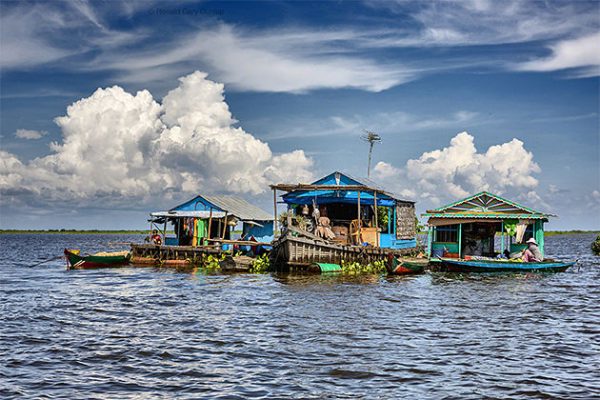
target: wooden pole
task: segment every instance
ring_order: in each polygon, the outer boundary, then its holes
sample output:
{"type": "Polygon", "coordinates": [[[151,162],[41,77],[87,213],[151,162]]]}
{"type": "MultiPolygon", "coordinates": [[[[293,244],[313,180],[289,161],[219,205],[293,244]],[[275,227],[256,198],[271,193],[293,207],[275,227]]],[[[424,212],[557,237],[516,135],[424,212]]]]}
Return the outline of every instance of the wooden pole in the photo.
{"type": "Polygon", "coordinates": [[[504,221],[502,221],[501,224],[501,237],[500,235],[501,241],[501,253],[504,253],[505,246],[504,231],[504,221]]]}
{"type": "Polygon", "coordinates": [[[226,210],[225,215],[225,216],[223,220],[224,224],[224,226],[222,234],[222,239],[225,239],[226,233],[228,226],[227,221],[228,213],[226,210]]]}
{"type": "Polygon", "coordinates": [[[208,226],[207,239],[211,239],[211,231],[213,215],[213,209],[211,206],[209,213],[209,219],[208,226]]]}
{"type": "Polygon", "coordinates": [[[376,247],[379,247],[380,243],[379,242],[378,221],[378,216],[377,197],[377,193],[378,192],[374,191],[374,209],[375,221],[374,225],[376,229],[375,231],[376,235],[376,247]]]}
{"type": "Polygon", "coordinates": [[[434,234],[434,230],[435,228],[433,226],[429,225],[428,228],[428,240],[427,253],[428,257],[431,257],[432,255],[432,245],[434,234]]]}
{"type": "Polygon", "coordinates": [[[163,244],[165,244],[166,240],[166,235],[167,223],[167,219],[165,218],[164,226],[163,231],[163,244]]]}
{"type": "Polygon", "coordinates": [[[274,240],[276,236],[277,224],[277,197],[276,193],[277,189],[273,189],[273,196],[274,204],[273,202],[274,208],[274,212],[273,231],[273,238],[274,240]]]}
{"type": "Polygon", "coordinates": [[[462,222],[458,227],[458,251],[459,259],[462,258],[462,222]]]}
{"type": "Polygon", "coordinates": [[[361,223],[362,225],[361,216],[361,212],[360,193],[361,193],[360,190],[356,193],[358,193],[358,204],[357,202],[358,208],[358,227],[357,238],[357,242],[360,246],[362,244],[361,237],[361,223]]]}

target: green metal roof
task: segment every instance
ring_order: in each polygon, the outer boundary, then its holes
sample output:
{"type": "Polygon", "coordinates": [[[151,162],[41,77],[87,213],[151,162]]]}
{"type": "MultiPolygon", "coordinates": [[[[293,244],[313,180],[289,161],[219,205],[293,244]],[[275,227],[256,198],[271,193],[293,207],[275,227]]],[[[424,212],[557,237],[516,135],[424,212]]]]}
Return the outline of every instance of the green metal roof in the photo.
{"type": "Polygon", "coordinates": [[[431,218],[473,218],[496,219],[544,219],[548,218],[548,215],[542,214],[497,214],[475,213],[458,213],[454,214],[438,213],[426,213],[422,216],[428,216],[431,218]]]}
{"type": "Polygon", "coordinates": [[[484,191],[455,202],[433,210],[429,210],[421,215],[433,218],[472,218],[495,219],[546,219],[553,215],[537,211],[491,193],[484,191]]]}

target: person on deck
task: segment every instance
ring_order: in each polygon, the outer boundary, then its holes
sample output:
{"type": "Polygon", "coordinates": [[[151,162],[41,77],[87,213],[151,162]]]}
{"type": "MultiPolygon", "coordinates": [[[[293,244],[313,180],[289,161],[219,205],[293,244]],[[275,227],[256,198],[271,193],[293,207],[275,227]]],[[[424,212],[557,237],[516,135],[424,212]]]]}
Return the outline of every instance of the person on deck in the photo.
{"type": "Polygon", "coordinates": [[[531,238],[525,242],[529,245],[523,252],[523,261],[528,262],[539,262],[543,261],[543,257],[535,239],[531,238]]]}
{"type": "Polygon", "coordinates": [[[150,238],[153,244],[160,245],[162,244],[162,239],[157,230],[153,230],[152,233],[151,238],[150,238]]]}

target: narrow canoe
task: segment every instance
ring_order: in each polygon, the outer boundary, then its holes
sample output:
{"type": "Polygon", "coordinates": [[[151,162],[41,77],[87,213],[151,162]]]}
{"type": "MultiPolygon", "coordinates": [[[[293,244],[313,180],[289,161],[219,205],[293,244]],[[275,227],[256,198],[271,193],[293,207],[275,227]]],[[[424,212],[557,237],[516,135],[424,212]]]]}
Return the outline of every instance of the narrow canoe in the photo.
{"type": "Polygon", "coordinates": [[[441,258],[442,265],[445,270],[452,272],[501,272],[505,271],[522,272],[562,272],[576,263],[575,261],[565,262],[554,261],[534,262],[495,261],[491,260],[469,260],[441,258]]]}
{"type": "Polygon", "coordinates": [[[428,260],[405,260],[394,258],[392,261],[392,274],[397,275],[415,274],[419,274],[424,272],[425,268],[428,264],[428,260]]]}
{"type": "Polygon", "coordinates": [[[81,256],[75,251],[66,249],[63,251],[68,262],[68,268],[71,269],[105,268],[115,267],[129,264],[130,253],[123,254],[123,252],[103,255],[95,255],[81,256]]]}

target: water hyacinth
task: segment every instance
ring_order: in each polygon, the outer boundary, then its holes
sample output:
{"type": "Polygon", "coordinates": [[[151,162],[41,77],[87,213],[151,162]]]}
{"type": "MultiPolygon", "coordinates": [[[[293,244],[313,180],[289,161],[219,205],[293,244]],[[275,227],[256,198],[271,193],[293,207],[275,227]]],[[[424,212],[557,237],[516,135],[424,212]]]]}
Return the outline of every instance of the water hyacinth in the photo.
{"type": "Polygon", "coordinates": [[[591,245],[592,252],[596,255],[600,255],[600,235],[598,235],[595,240],[591,245]]]}
{"type": "Polygon", "coordinates": [[[363,264],[356,262],[347,262],[343,259],[341,265],[343,275],[344,274],[352,275],[367,274],[379,274],[386,273],[387,271],[384,260],[380,260],[372,262],[368,264],[363,264]]]}
{"type": "Polygon", "coordinates": [[[204,268],[208,270],[219,270],[221,269],[220,262],[224,261],[226,256],[223,252],[222,254],[218,255],[209,255],[203,254],[202,257],[201,263],[200,265],[204,268]]]}
{"type": "Polygon", "coordinates": [[[265,273],[269,270],[270,266],[270,262],[268,254],[264,254],[260,256],[259,256],[253,261],[252,265],[249,270],[250,273],[254,273],[258,274],[265,273]]]}

